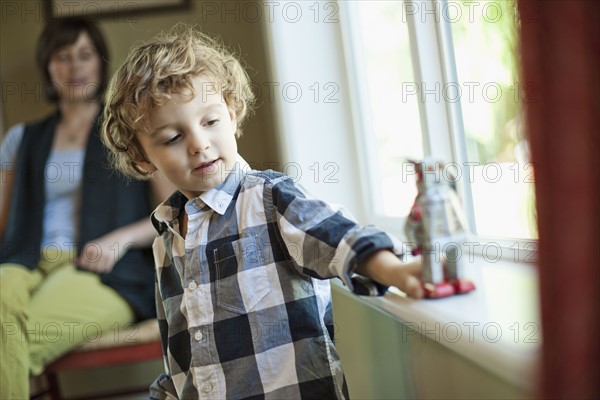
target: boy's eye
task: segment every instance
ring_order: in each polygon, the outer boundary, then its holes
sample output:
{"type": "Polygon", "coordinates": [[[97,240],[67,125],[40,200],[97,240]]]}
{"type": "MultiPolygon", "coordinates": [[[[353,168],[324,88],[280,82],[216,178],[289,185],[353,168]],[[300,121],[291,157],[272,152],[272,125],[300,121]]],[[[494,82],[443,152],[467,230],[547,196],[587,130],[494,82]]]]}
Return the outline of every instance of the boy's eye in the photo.
{"type": "Polygon", "coordinates": [[[164,144],[166,145],[170,145],[176,143],[181,137],[180,133],[168,139],[164,144]]]}
{"type": "Polygon", "coordinates": [[[219,121],[219,119],[212,119],[214,120],[210,120],[205,124],[208,126],[212,126],[216,125],[219,121]]]}

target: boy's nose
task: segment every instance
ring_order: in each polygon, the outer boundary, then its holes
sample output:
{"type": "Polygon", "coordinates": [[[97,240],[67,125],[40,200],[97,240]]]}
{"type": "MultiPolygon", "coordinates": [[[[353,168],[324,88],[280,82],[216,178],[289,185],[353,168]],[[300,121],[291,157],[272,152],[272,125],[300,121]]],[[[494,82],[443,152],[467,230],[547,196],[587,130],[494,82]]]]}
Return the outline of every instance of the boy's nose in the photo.
{"type": "Polygon", "coordinates": [[[199,132],[195,132],[189,137],[191,138],[189,148],[192,155],[200,153],[207,150],[210,146],[209,140],[206,137],[206,136],[199,132]]]}

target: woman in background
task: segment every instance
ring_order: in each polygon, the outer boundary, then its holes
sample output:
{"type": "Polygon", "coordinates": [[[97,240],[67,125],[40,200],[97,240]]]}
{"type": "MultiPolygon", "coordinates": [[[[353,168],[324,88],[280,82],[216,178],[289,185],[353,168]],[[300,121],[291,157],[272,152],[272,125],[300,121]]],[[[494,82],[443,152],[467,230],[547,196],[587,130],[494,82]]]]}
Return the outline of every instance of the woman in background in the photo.
{"type": "Polygon", "coordinates": [[[2,337],[0,344],[0,398],[29,398],[29,374],[39,375],[46,365],[86,340],[93,340],[103,332],[113,331],[137,320],[155,317],[153,257],[149,248],[155,233],[149,218],[153,205],[168,196],[172,188],[161,181],[129,182],[109,168],[106,151],[99,138],[102,98],[107,85],[108,54],[104,39],[96,26],[85,19],[71,18],[51,21],[40,36],[37,49],[37,61],[46,82],[48,100],[57,104],[56,111],[42,120],[31,124],[17,124],[8,131],[0,149],[0,160],[2,165],[0,211],[0,322],[2,337]]]}

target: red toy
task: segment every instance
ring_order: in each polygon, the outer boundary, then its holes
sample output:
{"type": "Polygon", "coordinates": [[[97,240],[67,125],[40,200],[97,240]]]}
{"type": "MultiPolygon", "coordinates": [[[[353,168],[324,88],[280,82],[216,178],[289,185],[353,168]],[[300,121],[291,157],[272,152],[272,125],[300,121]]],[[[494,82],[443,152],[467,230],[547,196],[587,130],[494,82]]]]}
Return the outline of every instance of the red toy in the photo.
{"type": "Polygon", "coordinates": [[[421,254],[423,262],[422,278],[425,297],[430,298],[437,298],[466,293],[475,289],[474,284],[465,278],[462,264],[467,259],[463,256],[462,245],[466,237],[465,229],[466,221],[457,195],[454,189],[455,181],[444,169],[444,163],[437,161],[425,160],[423,161],[409,161],[414,165],[417,178],[418,193],[409,215],[406,220],[405,231],[408,241],[413,245],[412,254],[417,255],[421,254]]]}

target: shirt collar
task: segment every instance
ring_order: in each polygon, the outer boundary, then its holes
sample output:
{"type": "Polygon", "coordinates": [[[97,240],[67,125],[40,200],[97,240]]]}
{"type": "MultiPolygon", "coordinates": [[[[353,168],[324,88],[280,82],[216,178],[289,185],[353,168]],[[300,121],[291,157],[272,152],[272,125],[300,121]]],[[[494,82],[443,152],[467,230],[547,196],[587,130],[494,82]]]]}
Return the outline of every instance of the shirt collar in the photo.
{"type": "Polygon", "coordinates": [[[160,234],[164,230],[161,225],[166,224],[173,226],[173,221],[176,221],[179,216],[181,209],[187,200],[187,199],[180,191],[176,191],[166,200],[157,207],[152,214],[151,220],[160,234]]]}
{"type": "MultiPolygon", "coordinates": [[[[195,207],[200,207],[199,211],[203,209],[203,203],[219,214],[224,215],[232,200],[244,176],[247,165],[241,157],[238,158],[231,171],[222,183],[209,191],[203,193],[197,198],[193,200],[199,199],[201,203],[197,201],[194,202],[195,207]]],[[[186,207],[186,211],[192,211],[187,209],[187,204],[186,207]]]]}
{"type": "Polygon", "coordinates": [[[239,156],[232,169],[222,183],[197,197],[189,200],[179,191],[172,194],[167,200],[157,207],[153,215],[158,221],[170,224],[172,226],[172,222],[178,218],[181,209],[185,207],[186,212],[190,215],[211,209],[223,216],[232,201],[233,197],[239,186],[239,185],[249,168],[244,159],[239,156]]]}

